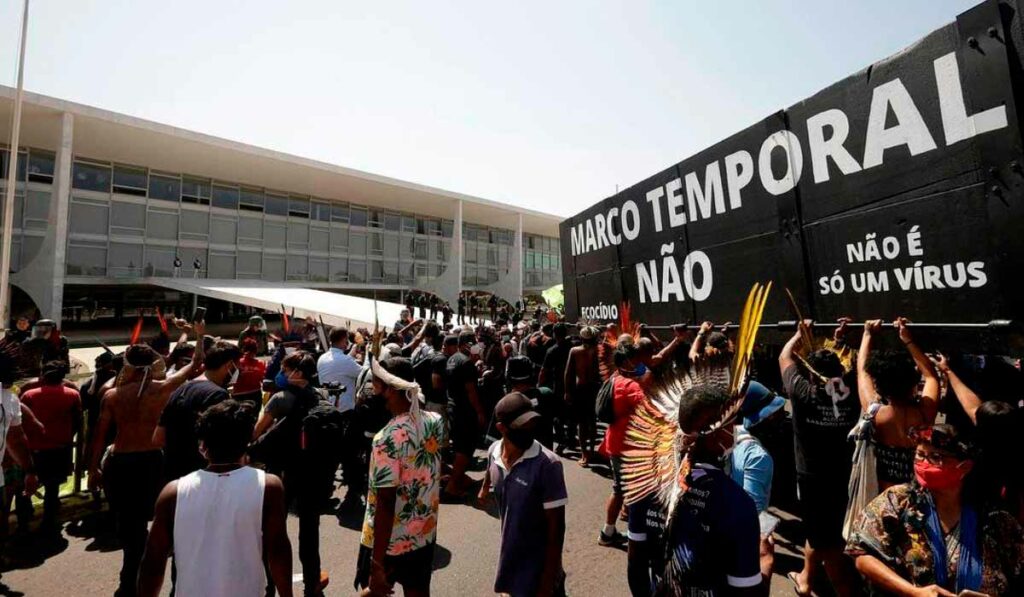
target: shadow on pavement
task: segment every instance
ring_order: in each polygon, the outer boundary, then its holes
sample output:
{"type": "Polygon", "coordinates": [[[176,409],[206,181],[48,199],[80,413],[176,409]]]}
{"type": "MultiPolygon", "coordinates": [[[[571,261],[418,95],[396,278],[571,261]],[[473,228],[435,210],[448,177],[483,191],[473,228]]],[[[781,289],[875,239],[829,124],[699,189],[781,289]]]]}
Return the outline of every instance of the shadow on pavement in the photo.
{"type": "Polygon", "coordinates": [[[432,566],[432,570],[435,571],[446,568],[451,563],[452,555],[450,551],[442,546],[437,544],[435,544],[434,558],[432,566]]]}

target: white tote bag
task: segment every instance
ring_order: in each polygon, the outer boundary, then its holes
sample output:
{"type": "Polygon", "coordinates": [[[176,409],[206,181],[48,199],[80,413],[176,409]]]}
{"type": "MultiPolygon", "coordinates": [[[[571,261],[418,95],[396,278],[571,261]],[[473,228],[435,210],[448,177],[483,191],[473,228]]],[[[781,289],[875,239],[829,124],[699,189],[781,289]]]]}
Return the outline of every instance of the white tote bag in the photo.
{"type": "Polygon", "coordinates": [[[843,539],[848,539],[859,515],[863,510],[879,493],[873,434],[874,418],[881,406],[878,402],[870,404],[868,411],[851,431],[848,437],[855,442],[855,449],[853,457],[853,463],[848,488],[848,505],[843,527],[843,539]]]}

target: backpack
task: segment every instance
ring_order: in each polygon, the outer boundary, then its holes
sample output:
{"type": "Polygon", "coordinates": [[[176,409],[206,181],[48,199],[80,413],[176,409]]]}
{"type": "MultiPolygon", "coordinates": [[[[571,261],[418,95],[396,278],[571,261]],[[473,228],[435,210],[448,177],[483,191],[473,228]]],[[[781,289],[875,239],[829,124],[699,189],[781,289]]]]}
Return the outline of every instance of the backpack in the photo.
{"type": "Polygon", "coordinates": [[[277,421],[261,436],[250,445],[249,454],[255,460],[264,463],[274,470],[280,470],[301,460],[314,460],[320,462],[339,461],[344,445],[346,419],[338,409],[314,392],[297,393],[292,411],[277,421]]]}
{"type": "Polygon", "coordinates": [[[302,419],[300,446],[303,458],[311,458],[323,462],[340,461],[341,455],[344,449],[348,418],[333,405],[326,401],[320,400],[312,408],[308,409],[302,419]]]}
{"type": "Polygon", "coordinates": [[[604,381],[597,394],[595,405],[595,412],[597,421],[608,424],[612,424],[615,418],[614,409],[614,382],[615,376],[613,375],[604,381]]]}

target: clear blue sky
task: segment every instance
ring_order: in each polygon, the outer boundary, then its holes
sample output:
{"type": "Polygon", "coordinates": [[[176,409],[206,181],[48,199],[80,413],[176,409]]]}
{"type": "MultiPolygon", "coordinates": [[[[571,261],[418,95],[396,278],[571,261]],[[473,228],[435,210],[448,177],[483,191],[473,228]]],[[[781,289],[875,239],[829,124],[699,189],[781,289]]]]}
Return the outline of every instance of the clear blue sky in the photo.
{"type": "MultiPolygon", "coordinates": [[[[575,1],[473,2],[356,2],[329,0],[32,0],[26,80],[29,90],[303,156],[568,216],[658,171],[857,70],[904,47],[977,3],[969,0],[790,0],[622,2],[575,1]]],[[[13,85],[20,0],[0,4],[0,81],[13,85]]]]}

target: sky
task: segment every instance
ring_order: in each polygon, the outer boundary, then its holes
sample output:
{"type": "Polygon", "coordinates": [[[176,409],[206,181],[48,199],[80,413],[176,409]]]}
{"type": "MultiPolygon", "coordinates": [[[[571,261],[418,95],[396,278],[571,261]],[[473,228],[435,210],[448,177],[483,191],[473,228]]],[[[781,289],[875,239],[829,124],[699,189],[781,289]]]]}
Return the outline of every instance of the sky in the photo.
{"type": "MultiPolygon", "coordinates": [[[[290,0],[32,0],[24,85],[28,90],[292,154],[564,216],[569,216],[905,47],[977,3],[969,0],[779,0],[626,2],[587,0],[499,2],[290,0]]],[[[0,3],[0,83],[14,85],[21,0],[0,3]]]]}

